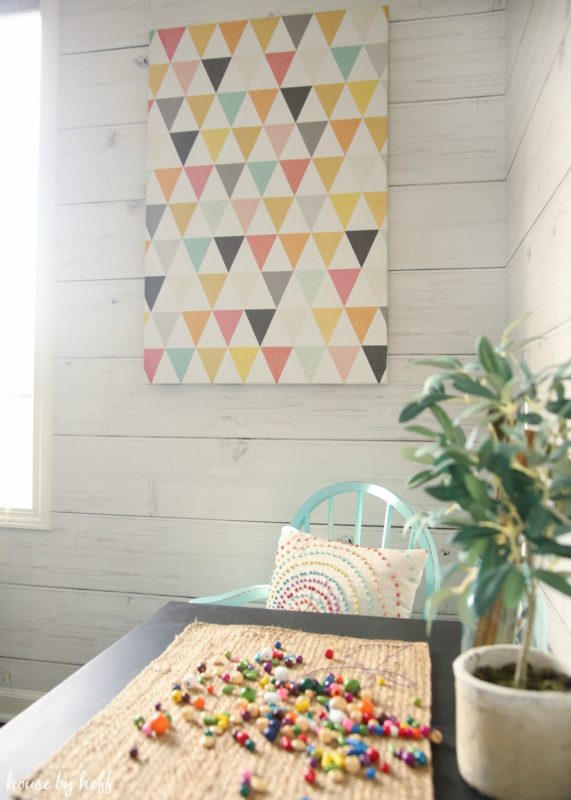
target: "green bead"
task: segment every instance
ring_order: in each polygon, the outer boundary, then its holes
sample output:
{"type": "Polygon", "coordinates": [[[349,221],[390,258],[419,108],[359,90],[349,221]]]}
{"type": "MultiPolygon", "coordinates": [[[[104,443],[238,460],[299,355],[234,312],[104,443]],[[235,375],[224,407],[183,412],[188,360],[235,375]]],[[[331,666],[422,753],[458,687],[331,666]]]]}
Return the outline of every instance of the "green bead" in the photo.
{"type": "Polygon", "coordinates": [[[421,707],[422,705],[422,701],[419,697],[415,697],[413,700],[413,704],[417,707],[421,707]]]}
{"type": "Polygon", "coordinates": [[[274,667],[276,667],[280,665],[280,660],[276,658],[273,658],[272,661],[274,667]]]}
{"type": "Polygon", "coordinates": [[[339,734],[337,737],[337,742],[339,746],[344,746],[346,743],[346,739],[344,734],[339,734]]]}
{"type": "Polygon", "coordinates": [[[222,692],[227,695],[233,694],[235,689],[236,688],[232,685],[228,684],[223,687],[222,692]]]}
{"type": "Polygon", "coordinates": [[[317,702],[321,704],[322,705],[326,705],[329,701],[329,697],[326,695],[317,695],[317,702]]]}
{"type": "Polygon", "coordinates": [[[133,720],[136,727],[140,729],[144,724],[145,722],[145,718],[141,716],[138,716],[133,720]]]}
{"type": "Polygon", "coordinates": [[[367,726],[362,724],[362,725],[359,726],[359,732],[362,736],[366,736],[368,734],[368,730],[367,726]]]}
{"type": "Polygon", "coordinates": [[[205,716],[203,719],[203,723],[207,726],[213,726],[217,725],[218,721],[217,717],[216,716],[208,715],[210,716],[205,716]]]}
{"type": "Polygon", "coordinates": [[[240,790],[240,795],[245,798],[249,796],[251,791],[251,786],[245,783],[241,785],[240,790]]]}
{"type": "Polygon", "coordinates": [[[256,693],[254,689],[250,687],[244,687],[240,693],[240,697],[245,699],[249,702],[254,702],[256,698],[256,693]]]}
{"type": "Polygon", "coordinates": [[[253,739],[248,739],[245,745],[246,749],[252,752],[256,749],[256,745],[253,739]]]}
{"type": "Polygon", "coordinates": [[[226,650],[224,655],[229,661],[232,657],[232,652],[228,650],[226,650]]]}
{"type": "Polygon", "coordinates": [[[334,731],[335,727],[334,723],[329,720],[328,720],[324,722],[324,727],[329,729],[334,731]]]}
{"type": "Polygon", "coordinates": [[[298,725],[294,725],[293,728],[293,732],[295,736],[296,736],[301,733],[302,728],[298,725]]]}
{"type": "Polygon", "coordinates": [[[345,692],[348,692],[354,695],[358,694],[360,690],[360,684],[358,680],[353,678],[347,680],[344,684],[344,688],[345,692]]]}
{"type": "Polygon", "coordinates": [[[253,680],[258,680],[259,676],[259,674],[257,670],[245,670],[243,674],[244,674],[245,679],[255,681],[253,680]]]}

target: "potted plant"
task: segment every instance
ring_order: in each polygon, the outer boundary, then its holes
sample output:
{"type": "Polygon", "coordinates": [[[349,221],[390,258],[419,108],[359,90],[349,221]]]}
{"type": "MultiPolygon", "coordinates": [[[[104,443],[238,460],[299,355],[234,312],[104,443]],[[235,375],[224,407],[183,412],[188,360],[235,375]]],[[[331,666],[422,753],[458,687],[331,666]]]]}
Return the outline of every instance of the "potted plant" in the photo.
{"type": "Polygon", "coordinates": [[[425,381],[422,393],[403,408],[399,421],[406,423],[431,414],[436,427],[415,423],[406,428],[424,443],[404,453],[423,467],[409,482],[409,487],[422,487],[440,505],[422,517],[427,525],[451,527],[458,556],[447,577],[447,585],[427,600],[427,617],[432,619],[440,602],[455,595],[462,620],[468,622],[473,611],[479,619],[502,610],[526,609],[521,643],[476,648],[463,653],[454,664],[457,705],[457,747],[460,772],[466,781],[481,792],[498,800],[570,800],[571,788],[571,670],[552,656],[531,648],[538,593],[543,584],[571,596],[570,572],[565,570],[565,559],[571,558],[571,545],[561,538],[571,530],[571,472],[569,422],[571,418],[571,399],[566,390],[571,379],[571,362],[533,371],[521,355],[522,345],[514,344],[509,327],[496,348],[484,337],[477,342],[477,357],[469,364],[449,356],[418,362],[439,369],[425,381]]]}

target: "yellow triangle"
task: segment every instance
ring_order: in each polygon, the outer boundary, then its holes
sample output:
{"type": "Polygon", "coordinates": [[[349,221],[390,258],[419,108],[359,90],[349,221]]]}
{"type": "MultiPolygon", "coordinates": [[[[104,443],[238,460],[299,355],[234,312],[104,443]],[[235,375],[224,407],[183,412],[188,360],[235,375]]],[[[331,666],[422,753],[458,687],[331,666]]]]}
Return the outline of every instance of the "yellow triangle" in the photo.
{"type": "Polygon", "coordinates": [[[312,310],[315,320],[326,343],[328,344],[342,312],[342,308],[318,308],[312,310]]]}
{"type": "Polygon", "coordinates": [[[179,230],[181,237],[183,237],[186,231],[186,229],[192,217],[198,203],[174,203],[169,205],[170,210],[179,230]]]}
{"type": "Polygon", "coordinates": [[[151,317],[151,312],[149,311],[144,311],[144,325],[146,325],[151,317]]]}
{"type": "Polygon", "coordinates": [[[344,85],[343,83],[333,83],[314,86],[314,89],[320,101],[324,111],[328,118],[330,118],[338,101],[344,85]]]}
{"type": "Polygon", "coordinates": [[[333,41],[346,12],[344,9],[339,11],[333,11],[316,13],[315,15],[325,38],[330,46],[332,45],[333,41]]]}
{"type": "Polygon", "coordinates": [[[216,26],[215,24],[203,24],[201,25],[195,25],[189,26],[188,30],[198,52],[202,58],[216,26]]]}
{"type": "Polygon", "coordinates": [[[213,94],[209,94],[207,95],[203,95],[187,96],[186,99],[199,128],[202,126],[214,99],[215,95],[213,94]]]}
{"type": "Polygon", "coordinates": [[[381,228],[387,213],[387,192],[365,192],[364,195],[366,201],[378,227],[381,228]]]}
{"type": "Polygon", "coordinates": [[[209,377],[211,382],[213,383],[221,363],[226,351],[226,348],[197,348],[198,352],[209,377]]]}
{"type": "Polygon", "coordinates": [[[216,162],[230,131],[229,127],[221,129],[202,130],[201,134],[205,142],[213,162],[216,162]]]}
{"type": "Polygon", "coordinates": [[[265,51],[277,26],[280,18],[277,16],[251,20],[251,24],[257,38],[263,51],[265,51]]]}
{"type": "Polygon", "coordinates": [[[362,115],[364,115],[372,97],[378,85],[379,81],[377,80],[365,80],[361,81],[350,82],[347,84],[353,98],[362,115]]]}
{"type": "Polygon", "coordinates": [[[264,203],[275,227],[276,231],[279,231],[288,212],[293,201],[293,196],[288,197],[264,198],[264,203]]]}
{"type": "Polygon", "coordinates": [[[253,90],[249,92],[250,97],[262,122],[265,122],[266,119],[277,95],[278,89],[267,89],[253,90]]]}
{"type": "Polygon", "coordinates": [[[279,234],[280,241],[287,255],[293,269],[295,269],[298,263],[300,257],[309,237],[309,233],[291,233],[287,234],[279,234]]]}
{"type": "Polygon", "coordinates": [[[245,383],[254,361],[259,351],[259,347],[230,347],[230,353],[241,378],[243,383],[245,383]]]}
{"type": "Polygon", "coordinates": [[[363,119],[378,150],[381,151],[386,141],[387,135],[387,117],[371,117],[363,119]]]}
{"type": "Polygon", "coordinates": [[[149,87],[153,96],[155,96],[159,90],[170,64],[151,64],[149,67],[149,87]]]}
{"type": "Polygon", "coordinates": [[[165,168],[153,170],[160,185],[167,202],[169,200],[174,190],[174,188],[182,171],[182,168],[165,168]]]}
{"type": "Polygon", "coordinates": [[[343,235],[343,231],[338,232],[333,232],[313,233],[312,235],[323,259],[328,268],[329,267],[343,235]]]}
{"type": "Polygon", "coordinates": [[[314,158],[313,162],[318,172],[326,190],[329,192],[336,178],[343,161],[343,156],[338,156],[334,157],[328,157],[314,158]]]}
{"type": "Polygon", "coordinates": [[[358,202],[359,201],[360,193],[355,193],[331,194],[329,196],[335,210],[340,221],[344,228],[346,228],[358,202]]]}
{"type": "Polygon", "coordinates": [[[252,126],[254,127],[233,128],[233,132],[245,160],[248,160],[249,157],[261,131],[261,126],[252,126]]]}
{"type": "Polygon", "coordinates": [[[222,274],[207,274],[198,276],[202,286],[203,290],[206,295],[211,306],[213,308],[223,287],[227,277],[227,273],[222,274]]]}
{"type": "Polygon", "coordinates": [[[357,336],[360,342],[363,343],[363,342],[375,315],[379,311],[378,307],[347,307],[346,311],[357,336]]]}

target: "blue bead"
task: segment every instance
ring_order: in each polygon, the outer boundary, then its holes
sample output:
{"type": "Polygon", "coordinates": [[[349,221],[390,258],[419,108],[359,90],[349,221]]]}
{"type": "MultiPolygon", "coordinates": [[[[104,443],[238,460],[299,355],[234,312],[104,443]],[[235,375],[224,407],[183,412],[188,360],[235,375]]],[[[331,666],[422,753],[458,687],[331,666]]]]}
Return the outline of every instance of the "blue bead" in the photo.
{"type": "Polygon", "coordinates": [[[366,777],[370,779],[374,779],[376,776],[376,771],[374,767],[369,767],[365,772],[366,777]]]}

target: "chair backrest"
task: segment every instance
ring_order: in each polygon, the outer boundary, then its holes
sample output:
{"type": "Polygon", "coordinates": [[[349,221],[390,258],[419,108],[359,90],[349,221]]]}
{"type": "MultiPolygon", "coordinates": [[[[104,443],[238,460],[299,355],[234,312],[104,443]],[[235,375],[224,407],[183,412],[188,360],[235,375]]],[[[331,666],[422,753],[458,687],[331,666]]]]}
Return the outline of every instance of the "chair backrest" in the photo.
{"type": "MultiPolygon", "coordinates": [[[[384,502],[385,510],[380,547],[385,548],[391,547],[391,531],[395,511],[405,523],[414,517],[414,512],[401,498],[386,488],[372,484],[357,482],[342,482],[325,487],[314,494],[302,505],[292,519],[291,525],[301,531],[310,532],[311,518],[313,511],[327,502],[327,517],[326,521],[328,537],[333,540],[335,533],[335,498],[340,495],[356,495],[353,543],[361,546],[363,530],[363,512],[365,495],[370,495],[384,502]]],[[[424,526],[414,520],[410,522],[406,549],[419,548],[425,549],[428,554],[425,570],[425,596],[427,597],[440,587],[440,570],[437,551],[432,536],[424,526]]]]}

